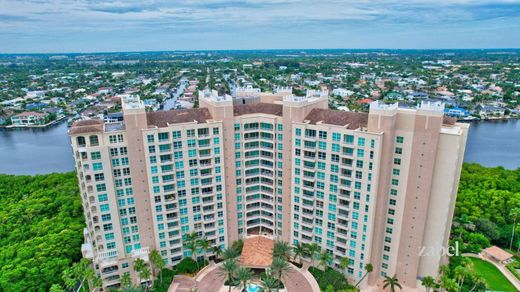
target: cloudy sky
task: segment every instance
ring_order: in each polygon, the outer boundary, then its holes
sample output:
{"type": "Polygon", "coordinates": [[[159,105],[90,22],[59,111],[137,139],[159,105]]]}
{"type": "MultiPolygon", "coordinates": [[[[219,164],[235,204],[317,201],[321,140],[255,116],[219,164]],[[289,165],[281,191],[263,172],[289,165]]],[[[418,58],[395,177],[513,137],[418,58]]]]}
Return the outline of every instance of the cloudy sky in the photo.
{"type": "Polygon", "coordinates": [[[90,0],[0,0],[0,53],[55,52],[85,52],[228,49],[311,48],[520,48],[520,0],[473,1],[469,0],[415,0],[411,1],[385,0],[212,0],[205,1],[187,0],[126,0],[112,1],[90,0]]]}

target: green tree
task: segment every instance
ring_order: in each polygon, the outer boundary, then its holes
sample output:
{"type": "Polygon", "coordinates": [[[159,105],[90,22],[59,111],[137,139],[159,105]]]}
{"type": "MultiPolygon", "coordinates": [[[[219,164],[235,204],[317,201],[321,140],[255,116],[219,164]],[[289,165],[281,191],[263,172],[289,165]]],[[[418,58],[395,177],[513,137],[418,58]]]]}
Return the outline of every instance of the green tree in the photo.
{"type": "Polygon", "coordinates": [[[240,255],[235,249],[231,248],[227,248],[222,252],[222,256],[223,260],[234,259],[238,257],[240,255]]]}
{"type": "Polygon", "coordinates": [[[434,278],[430,276],[426,276],[421,280],[421,284],[426,288],[426,292],[427,292],[431,291],[429,290],[435,287],[436,283],[434,278]]]}
{"type": "Polygon", "coordinates": [[[262,279],[261,280],[261,285],[265,292],[272,292],[279,288],[279,283],[277,279],[271,276],[266,276],[262,279]]]}
{"type": "Polygon", "coordinates": [[[323,267],[324,271],[329,266],[332,261],[332,255],[326,251],[323,251],[319,256],[319,265],[323,267]]]}
{"type": "Polygon", "coordinates": [[[402,289],[402,287],[399,282],[395,274],[393,277],[391,277],[385,276],[383,283],[384,284],[383,287],[384,289],[389,288],[391,292],[395,292],[396,290],[396,288],[402,289]]]}
{"type": "Polygon", "coordinates": [[[291,259],[290,258],[291,249],[288,243],[287,243],[283,241],[276,241],[274,245],[273,252],[273,257],[281,257],[287,260],[291,259]]]}
{"type": "Polygon", "coordinates": [[[198,246],[203,252],[204,261],[206,261],[208,260],[207,255],[211,250],[211,242],[209,241],[205,238],[198,240],[198,246]]]}
{"type": "Polygon", "coordinates": [[[156,269],[159,270],[160,282],[162,283],[163,280],[162,275],[162,271],[165,267],[166,265],[163,258],[162,257],[158,251],[154,249],[154,250],[151,251],[149,257],[153,267],[152,268],[152,276],[155,277],[155,272],[154,272],[156,269]]]}
{"type": "Polygon", "coordinates": [[[233,280],[236,274],[239,267],[236,259],[232,258],[233,259],[228,259],[224,261],[220,267],[220,269],[219,273],[224,276],[227,277],[227,280],[229,288],[229,292],[231,292],[231,289],[233,284],[233,280]]]}
{"type": "Polygon", "coordinates": [[[57,284],[54,284],[50,287],[49,292],[66,292],[66,291],[61,285],[57,284]]]}
{"type": "Polygon", "coordinates": [[[361,279],[355,284],[355,288],[357,288],[361,282],[365,279],[365,277],[373,271],[373,265],[369,263],[365,265],[365,272],[361,279]]]}
{"type": "Polygon", "coordinates": [[[299,263],[302,264],[302,257],[306,255],[307,253],[306,246],[300,242],[297,243],[297,244],[293,246],[293,260],[298,260],[299,263]]]}
{"type": "Polygon", "coordinates": [[[134,261],[133,265],[133,269],[138,273],[139,277],[139,284],[140,286],[143,279],[141,273],[146,267],[146,264],[143,259],[139,258],[138,258],[134,261]]]}
{"type": "Polygon", "coordinates": [[[236,277],[237,279],[241,284],[244,290],[247,289],[247,285],[250,280],[251,280],[253,276],[253,272],[249,269],[244,267],[239,267],[236,273],[236,277]]]}
{"type": "Polygon", "coordinates": [[[349,258],[345,257],[342,257],[340,260],[340,261],[339,265],[342,270],[343,274],[346,275],[348,267],[349,267],[350,263],[350,262],[349,258]]]}
{"type": "Polygon", "coordinates": [[[311,261],[311,265],[314,266],[314,264],[316,257],[317,254],[320,250],[320,248],[318,244],[317,243],[314,243],[310,244],[306,244],[307,255],[310,259],[311,261]]]}
{"type": "Polygon", "coordinates": [[[131,277],[129,272],[125,272],[121,277],[120,282],[121,287],[125,287],[133,285],[132,284],[132,282],[131,277]]]}
{"type": "Polygon", "coordinates": [[[199,247],[198,242],[199,244],[199,238],[197,233],[195,232],[190,232],[192,233],[185,234],[183,240],[184,245],[190,252],[192,258],[196,261],[197,261],[196,256],[197,251],[199,247]]]}
{"type": "Polygon", "coordinates": [[[288,273],[290,272],[292,268],[291,267],[289,263],[283,258],[279,257],[274,257],[271,266],[271,271],[275,276],[278,281],[282,282],[283,277],[288,273]]]}

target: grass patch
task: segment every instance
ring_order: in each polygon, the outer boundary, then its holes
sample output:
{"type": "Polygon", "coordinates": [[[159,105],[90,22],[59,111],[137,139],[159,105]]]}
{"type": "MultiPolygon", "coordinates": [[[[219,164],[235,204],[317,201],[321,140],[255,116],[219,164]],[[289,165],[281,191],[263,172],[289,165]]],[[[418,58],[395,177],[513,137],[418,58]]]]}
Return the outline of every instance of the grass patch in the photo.
{"type": "Polygon", "coordinates": [[[474,272],[482,277],[486,282],[488,288],[494,291],[516,291],[515,287],[511,284],[503,274],[492,264],[486,261],[476,258],[468,258],[473,264],[473,268],[474,272]]]}

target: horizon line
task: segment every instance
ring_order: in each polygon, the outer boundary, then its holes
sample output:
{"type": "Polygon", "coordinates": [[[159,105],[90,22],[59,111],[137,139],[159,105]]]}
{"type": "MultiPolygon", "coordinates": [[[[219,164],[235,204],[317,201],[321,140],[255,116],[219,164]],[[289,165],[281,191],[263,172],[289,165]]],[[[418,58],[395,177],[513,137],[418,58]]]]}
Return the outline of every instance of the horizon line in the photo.
{"type": "Polygon", "coordinates": [[[499,50],[514,51],[520,51],[520,47],[514,48],[499,48],[501,47],[493,48],[479,48],[474,48],[281,48],[259,49],[193,49],[171,50],[146,50],[124,51],[99,51],[55,52],[30,52],[22,53],[18,52],[12,53],[8,53],[0,52],[0,56],[3,55],[64,55],[87,54],[106,54],[129,53],[157,53],[180,52],[184,53],[189,52],[235,52],[258,51],[293,51],[297,50],[320,51],[332,50],[341,51],[367,51],[371,50],[376,51],[495,51],[499,50]]]}

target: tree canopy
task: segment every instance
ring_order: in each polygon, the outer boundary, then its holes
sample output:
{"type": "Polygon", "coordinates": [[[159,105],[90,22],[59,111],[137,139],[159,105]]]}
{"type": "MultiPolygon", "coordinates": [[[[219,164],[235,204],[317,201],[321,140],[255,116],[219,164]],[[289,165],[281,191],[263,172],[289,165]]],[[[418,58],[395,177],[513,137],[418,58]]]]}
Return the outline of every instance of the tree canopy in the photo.
{"type": "Polygon", "coordinates": [[[48,291],[53,283],[60,284],[62,272],[81,258],[80,246],[83,240],[82,232],[84,225],[83,212],[75,175],[72,173],[26,176],[0,175],[0,291],[48,291]]]}

